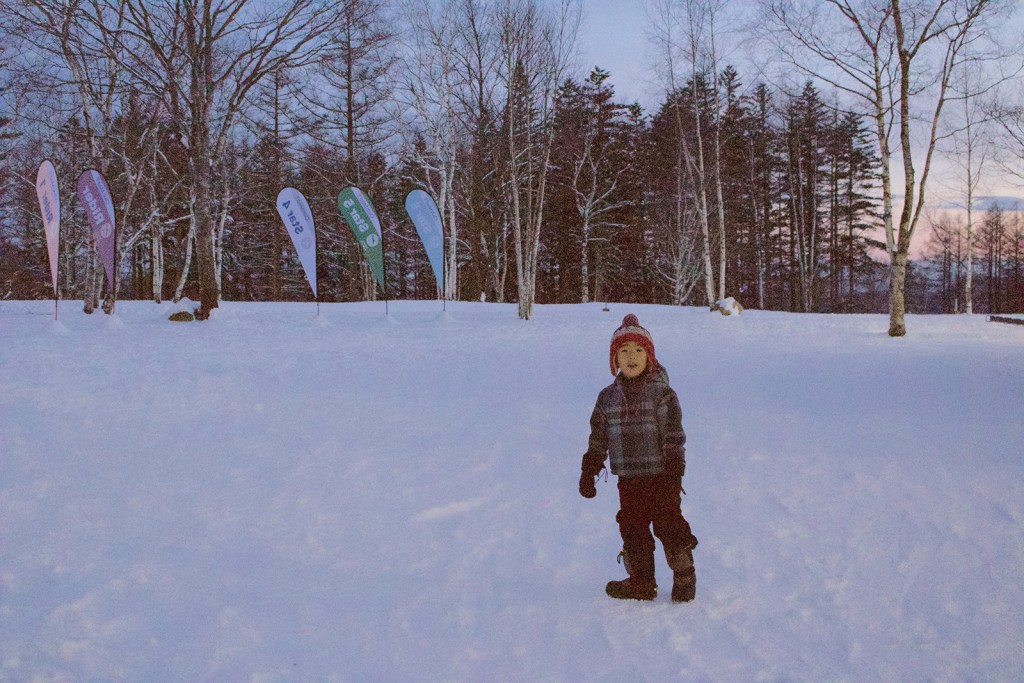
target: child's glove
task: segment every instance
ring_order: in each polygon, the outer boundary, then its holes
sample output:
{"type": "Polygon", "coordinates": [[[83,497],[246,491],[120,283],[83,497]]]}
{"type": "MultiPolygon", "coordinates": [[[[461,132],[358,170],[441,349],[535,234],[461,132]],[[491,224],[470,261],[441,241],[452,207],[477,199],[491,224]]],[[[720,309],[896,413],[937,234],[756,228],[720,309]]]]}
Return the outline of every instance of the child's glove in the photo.
{"type": "Polygon", "coordinates": [[[579,490],[581,495],[586,498],[592,498],[596,496],[595,478],[599,475],[604,468],[604,456],[589,451],[583,455],[581,466],[582,471],[579,484],[579,490]]]}
{"type": "Polygon", "coordinates": [[[674,493],[681,493],[686,494],[681,483],[685,473],[685,460],[680,459],[666,464],[666,468],[663,476],[667,489],[674,493]]]}
{"type": "Polygon", "coordinates": [[[586,472],[582,472],[579,483],[579,493],[585,498],[593,498],[597,495],[594,476],[589,474],[586,472]]]}

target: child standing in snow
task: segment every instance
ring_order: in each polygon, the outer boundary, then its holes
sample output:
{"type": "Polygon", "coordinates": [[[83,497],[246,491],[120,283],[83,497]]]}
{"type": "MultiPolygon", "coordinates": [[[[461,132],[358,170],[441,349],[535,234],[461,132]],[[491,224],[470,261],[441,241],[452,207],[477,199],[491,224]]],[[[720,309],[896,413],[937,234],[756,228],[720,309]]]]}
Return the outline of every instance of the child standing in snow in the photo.
{"type": "Polygon", "coordinates": [[[653,600],[657,593],[654,556],[655,544],[650,527],[663,544],[668,564],[674,574],[672,602],[686,602],[694,599],[696,582],[692,550],[698,543],[681,512],[681,480],[685,470],[685,440],[678,397],[669,384],[667,372],[657,361],[652,336],[631,313],[611,337],[610,362],[615,381],[600,393],[591,418],[591,432],[588,451],[583,457],[579,491],[586,499],[596,496],[595,478],[600,475],[607,457],[610,461],[612,473],[618,476],[620,509],[616,517],[623,542],[622,558],[629,577],[625,580],[608,582],[606,592],[612,597],[622,599],[653,600]]]}

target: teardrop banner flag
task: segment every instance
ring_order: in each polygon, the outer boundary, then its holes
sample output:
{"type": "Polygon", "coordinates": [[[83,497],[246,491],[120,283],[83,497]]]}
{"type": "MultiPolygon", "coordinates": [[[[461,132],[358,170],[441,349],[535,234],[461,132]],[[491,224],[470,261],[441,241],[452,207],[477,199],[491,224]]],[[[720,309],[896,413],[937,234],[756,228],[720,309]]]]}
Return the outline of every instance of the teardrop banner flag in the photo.
{"type": "Polygon", "coordinates": [[[339,193],[338,200],[339,211],[355,234],[365,254],[374,277],[379,286],[384,289],[384,275],[382,245],[382,233],[379,219],[369,199],[358,187],[347,187],[339,193]]]}
{"type": "Polygon", "coordinates": [[[287,187],[280,191],[276,201],[277,210],[292,240],[301,264],[314,293],[314,298],[318,297],[317,288],[317,263],[316,238],[313,218],[307,201],[301,192],[293,188],[287,187]]]}
{"type": "Polygon", "coordinates": [[[439,290],[443,289],[443,226],[441,216],[435,201],[428,193],[417,188],[408,194],[405,201],[405,208],[412,221],[423,244],[438,285],[439,290]]]}
{"type": "Polygon", "coordinates": [[[57,295],[59,230],[61,213],[60,208],[59,190],[54,165],[48,160],[44,160],[37,171],[36,190],[45,233],[53,287],[55,298],[57,295]]]}
{"type": "Polygon", "coordinates": [[[113,205],[108,185],[100,172],[95,170],[87,170],[80,175],[77,186],[77,195],[88,217],[99,253],[105,269],[108,285],[112,292],[115,285],[114,274],[115,246],[116,237],[113,205]]]}

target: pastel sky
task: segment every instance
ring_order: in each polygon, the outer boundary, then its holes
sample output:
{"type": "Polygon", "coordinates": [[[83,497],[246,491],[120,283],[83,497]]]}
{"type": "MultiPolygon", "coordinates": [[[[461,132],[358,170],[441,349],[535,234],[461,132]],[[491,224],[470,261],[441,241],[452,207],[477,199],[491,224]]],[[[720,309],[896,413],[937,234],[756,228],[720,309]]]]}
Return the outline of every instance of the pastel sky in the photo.
{"type": "Polygon", "coordinates": [[[646,64],[651,61],[645,31],[646,17],[640,0],[584,0],[584,19],[580,41],[581,67],[586,75],[596,65],[611,73],[611,78],[620,101],[637,101],[644,105],[645,110],[655,106],[663,89],[657,84],[655,76],[646,64]]]}

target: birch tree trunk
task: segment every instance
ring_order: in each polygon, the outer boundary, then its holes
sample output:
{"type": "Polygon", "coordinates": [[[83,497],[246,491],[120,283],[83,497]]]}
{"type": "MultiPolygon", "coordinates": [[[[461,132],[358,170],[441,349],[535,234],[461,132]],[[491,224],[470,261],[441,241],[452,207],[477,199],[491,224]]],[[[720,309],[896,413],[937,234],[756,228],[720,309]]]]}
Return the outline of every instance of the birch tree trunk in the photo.
{"type": "MultiPolygon", "coordinates": [[[[200,302],[200,307],[196,314],[197,319],[204,321],[219,304],[219,293],[216,277],[216,262],[214,250],[214,230],[211,195],[212,191],[212,176],[209,134],[209,104],[196,100],[192,115],[190,142],[191,200],[193,208],[195,231],[195,250],[200,302]]],[[[202,87],[194,82],[193,87],[202,87]]]]}
{"type": "Polygon", "coordinates": [[[185,253],[183,261],[183,265],[175,291],[173,298],[174,303],[179,302],[182,298],[193,256],[193,246],[196,233],[194,215],[190,217],[190,224],[188,233],[185,242],[185,253]]]}
{"type": "Polygon", "coordinates": [[[973,260],[974,240],[973,207],[974,180],[972,176],[972,146],[969,142],[967,156],[967,180],[966,201],[967,211],[965,273],[964,297],[965,303],[965,314],[973,314],[973,260]]]}
{"type": "Polygon", "coordinates": [[[446,258],[443,288],[443,297],[448,300],[454,300],[458,298],[458,263],[457,259],[458,231],[458,215],[456,209],[454,186],[456,167],[453,162],[447,169],[445,185],[447,191],[447,195],[443,210],[445,211],[448,234],[446,249],[446,258]]]}
{"type": "Polygon", "coordinates": [[[161,303],[163,296],[163,285],[165,270],[165,260],[163,243],[159,221],[153,221],[150,230],[150,244],[152,279],[152,296],[155,303],[161,303]]]}
{"type": "MultiPolygon", "coordinates": [[[[696,86],[693,87],[694,134],[696,141],[696,157],[688,153],[689,164],[695,177],[695,189],[699,222],[703,241],[703,256],[706,298],[709,309],[714,310],[716,298],[715,276],[712,260],[712,246],[710,237],[709,212],[707,193],[707,175],[705,166],[703,133],[700,118],[699,103],[696,86]]],[[[688,146],[683,142],[684,147],[688,152],[688,146]]]]}

